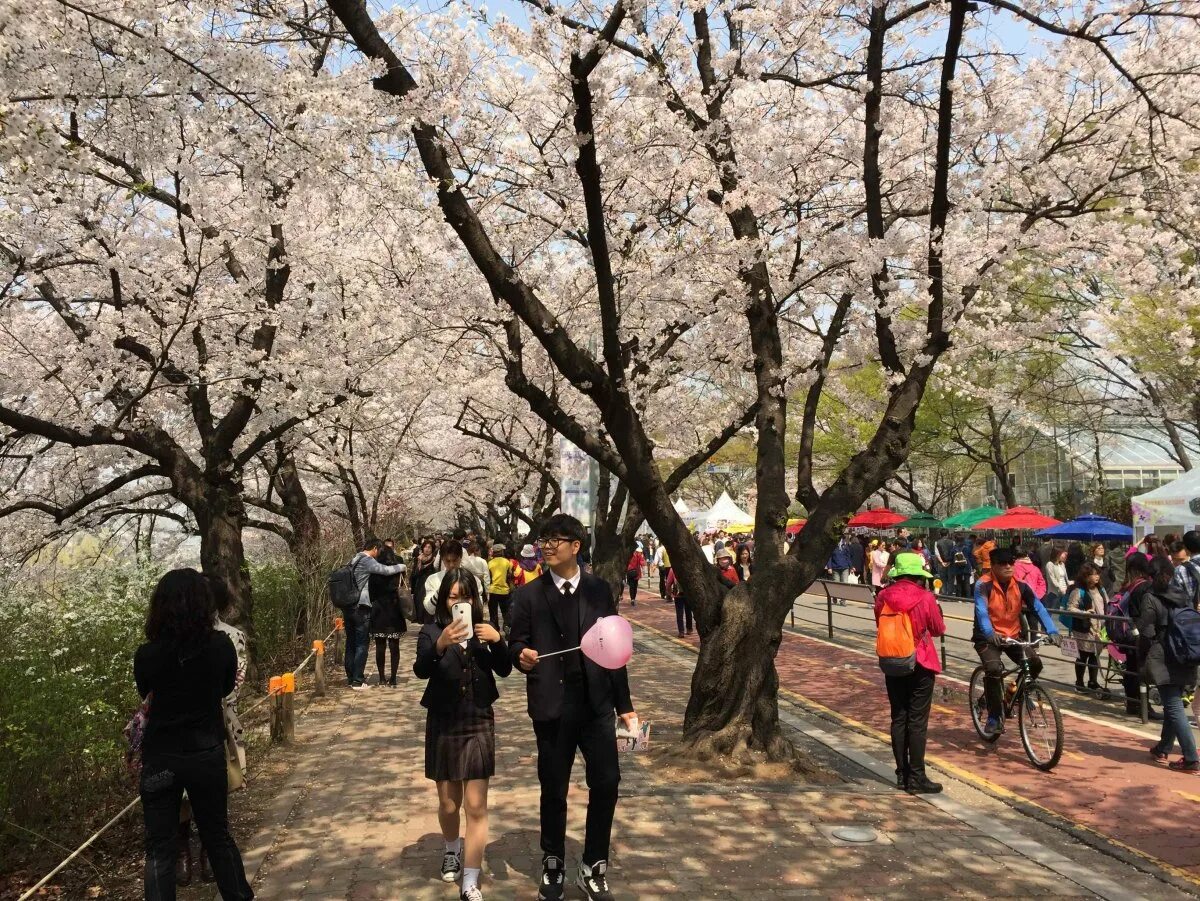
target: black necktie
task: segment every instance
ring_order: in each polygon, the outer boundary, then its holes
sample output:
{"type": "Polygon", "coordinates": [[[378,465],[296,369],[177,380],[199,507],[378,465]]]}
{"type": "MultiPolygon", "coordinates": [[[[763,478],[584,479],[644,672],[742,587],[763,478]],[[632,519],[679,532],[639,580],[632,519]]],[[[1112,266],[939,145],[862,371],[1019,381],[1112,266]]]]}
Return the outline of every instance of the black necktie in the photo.
{"type": "Polygon", "coordinates": [[[564,582],[560,590],[564,600],[569,600],[572,595],[572,586],[570,582],[564,582]]]}

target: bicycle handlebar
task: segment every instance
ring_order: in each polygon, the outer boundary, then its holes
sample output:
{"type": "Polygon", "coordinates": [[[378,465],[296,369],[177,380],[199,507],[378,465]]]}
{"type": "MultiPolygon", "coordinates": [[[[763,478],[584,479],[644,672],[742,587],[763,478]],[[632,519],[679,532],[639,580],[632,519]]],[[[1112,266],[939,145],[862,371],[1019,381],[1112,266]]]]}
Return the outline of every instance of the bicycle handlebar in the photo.
{"type": "Polygon", "coordinates": [[[1028,642],[1022,642],[1008,637],[1004,643],[1007,646],[1029,648],[1034,648],[1046,644],[1053,644],[1053,638],[1049,635],[1040,635],[1033,640],[1028,642]]]}

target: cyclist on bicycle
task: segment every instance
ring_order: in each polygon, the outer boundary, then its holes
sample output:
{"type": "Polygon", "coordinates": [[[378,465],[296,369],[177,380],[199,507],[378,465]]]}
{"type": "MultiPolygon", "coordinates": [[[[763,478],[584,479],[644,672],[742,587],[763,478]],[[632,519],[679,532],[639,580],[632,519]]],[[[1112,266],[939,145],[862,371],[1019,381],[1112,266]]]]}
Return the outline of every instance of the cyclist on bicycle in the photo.
{"type": "Polygon", "coordinates": [[[1019,664],[1023,652],[1029,663],[1031,676],[1036,679],[1044,666],[1033,648],[1006,646],[1009,640],[1028,640],[1027,624],[1036,615],[1046,633],[1054,640],[1060,633],[1032,588],[1014,577],[1015,554],[1008,547],[991,551],[990,572],[979,580],[975,588],[975,613],[972,640],[985,670],[984,686],[988,713],[986,732],[995,733],[1003,730],[1003,680],[1004,666],[1001,656],[1002,652],[1019,664]]]}

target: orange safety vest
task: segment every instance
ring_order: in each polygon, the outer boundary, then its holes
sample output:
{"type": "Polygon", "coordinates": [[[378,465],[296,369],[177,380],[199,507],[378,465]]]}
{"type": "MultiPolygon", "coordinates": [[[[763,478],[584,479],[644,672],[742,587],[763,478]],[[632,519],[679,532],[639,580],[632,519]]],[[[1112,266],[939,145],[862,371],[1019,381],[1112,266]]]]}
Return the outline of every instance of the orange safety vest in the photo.
{"type": "Polygon", "coordinates": [[[997,634],[1011,638],[1021,639],[1021,617],[1023,602],[1020,582],[1015,577],[1010,579],[1006,591],[996,591],[999,586],[992,578],[985,578],[980,580],[988,585],[988,613],[994,630],[997,634]]]}

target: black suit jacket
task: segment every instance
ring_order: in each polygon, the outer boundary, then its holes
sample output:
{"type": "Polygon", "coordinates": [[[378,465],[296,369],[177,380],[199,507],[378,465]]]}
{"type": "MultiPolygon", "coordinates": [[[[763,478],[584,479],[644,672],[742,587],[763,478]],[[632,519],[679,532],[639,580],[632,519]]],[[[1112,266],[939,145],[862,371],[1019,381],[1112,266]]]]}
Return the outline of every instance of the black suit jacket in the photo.
{"type": "Polygon", "coordinates": [[[444,628],[434,623],[424,625],[419,635],[413,670],[416,676],[429,680],[420,703],[427,709],[445,712],[453,710],[465,689],[465,680],[471,680],[474,702],[481,708],[490,707],[499,696],[495,676],[507,677],[513,668],[504,639],[492,644],[487,644],[472,636],[466,650],[457,644],[451,645],[442,656],[438,656],[436,644],[444,628]],[[470,672],[465,671],[469,664],[470,672]]]}
{"type": "MultiPolygon", "coordinates": [[[[524,649],[531,648],[543,654],[566,649],[563,625],[564,605],[550,573],[546,573],[532,583],[517,589],[513,594],[509,650],[513,664],[519,667],[519,656],[524,649]]],[[[579,651],[571,651],[581,657],[590,706],[597,717],[633,711],[626,668],[607,670],[589,660],[579,651]]],[[[564,654],[540,662],[527,676],[528,713],[535,722],[561,718],[564,696],[564,654]]],[[[615,615],[617,611],[607,582],[591,574],[581,573],[577,597],[583,606],[580,633],[581,637],[601,616],[615,615]]]]}

